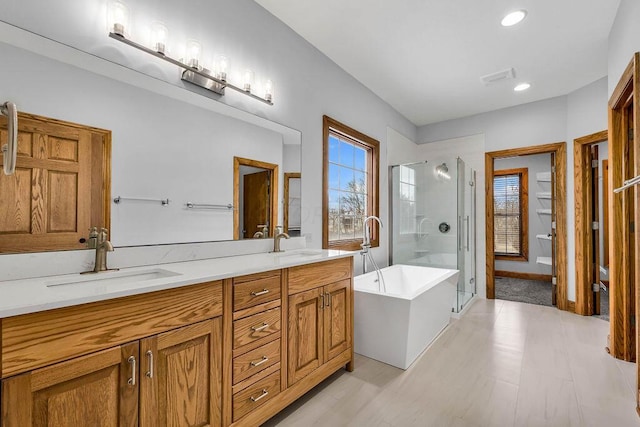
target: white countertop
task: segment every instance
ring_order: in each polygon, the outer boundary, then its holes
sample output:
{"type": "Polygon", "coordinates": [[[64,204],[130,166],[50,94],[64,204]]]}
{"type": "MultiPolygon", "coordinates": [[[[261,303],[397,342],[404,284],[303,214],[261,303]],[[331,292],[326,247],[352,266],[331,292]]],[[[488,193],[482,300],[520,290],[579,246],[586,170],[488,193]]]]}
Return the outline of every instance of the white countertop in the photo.
{"type": "Polygon", "coordinates": [[[264,253],[137,267],[86,275],[76,274],[43,277],[8,281],[0,281],[0,318],[128,296],[169,289],[205,282],[312,263],[353,256],[358,252],[331,250],[302,249],[277,253],[264,253]]]}

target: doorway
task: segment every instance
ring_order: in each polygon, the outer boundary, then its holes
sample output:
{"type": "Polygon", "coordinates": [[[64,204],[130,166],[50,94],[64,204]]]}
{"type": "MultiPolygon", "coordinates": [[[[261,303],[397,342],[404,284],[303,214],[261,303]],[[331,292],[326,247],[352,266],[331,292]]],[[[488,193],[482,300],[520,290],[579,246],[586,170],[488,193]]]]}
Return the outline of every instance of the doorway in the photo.
{"type": "Polygon", "coordinates": [[[608,228],[605,223],[608,218],[608,159],[608,131],[605,130],[574,140],[575,211],[576,249],[576,313],[583,315],[597,315],[608,320],[609,309],[608,305],[608,265],[608,228]]]}
{"type": "Polygon", "coordinates": [[[551,197],[554,202],[550,208],[551,226],[551,251],[552,297],[558,309],[571,311],[575,308],[569,303],[567,296],[567,252],[566,189],[566,142],[556,143],[490,152],[485,153],[486,221],[486,294],[488,299],[495,299],[496,257],[496,244],[494,219],[495,215],[493,178],[495,169],[495,161],[498,159],[547,153],[551,155],[550,183],[554,184],[550,186],[551,197]]]}
{"type": "Polygon", "coordinates": [[[246,158],[234,157],[234,206],[239,207],[234,212],[234,239],[264,238],[273,236],[278,216],[277,208],[278,192],[278,165],[246,158]]]}

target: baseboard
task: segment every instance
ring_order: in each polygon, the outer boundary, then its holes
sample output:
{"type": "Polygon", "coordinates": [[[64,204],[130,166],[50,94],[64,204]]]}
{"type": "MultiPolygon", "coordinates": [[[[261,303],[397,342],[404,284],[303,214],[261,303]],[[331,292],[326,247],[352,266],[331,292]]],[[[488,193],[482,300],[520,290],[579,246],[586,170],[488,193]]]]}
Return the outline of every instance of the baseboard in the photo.
{"type": "Polygon", "coordinates": [[[516,278],[530,280],[536,280],[550,282],[553,280],[551,275],[544,274],[526,273],[505,271],[495,270],[495,277],[501,277],[516,278]]]}

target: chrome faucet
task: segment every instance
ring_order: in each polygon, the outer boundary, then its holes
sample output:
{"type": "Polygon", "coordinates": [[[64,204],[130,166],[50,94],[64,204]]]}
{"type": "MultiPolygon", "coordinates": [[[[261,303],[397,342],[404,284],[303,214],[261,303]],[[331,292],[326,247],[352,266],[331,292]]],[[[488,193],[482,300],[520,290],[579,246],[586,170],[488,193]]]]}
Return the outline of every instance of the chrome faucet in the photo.
{"type": "Polygon", "coordinates": [[[364,219],[363,224],[363,241],[361,245],[363,249],[367,248],[367,251],[371,246],[371,241],[370,243],[371,233],[370,229],[367,224],[371,219],[376,220],[379,224],[382,229],[383,226],[381,220],[376,216],[369,216],[364,219]]]}
{"type": "Polygon", "coordinates": [[[281,238],[289,239],[291,237],[286,233],[282,232],[282,228],[280,227],[276,227],[276,230],[274,238],[274,245],[273,252],[277,253],[278,252],[283,252],[285,251],[280,248],[280,242],[281,238]]]}
{"type": "Polygon", "coordinates": [[[98,234],[96,227],[93,227],[90,231],[90,235],[88,245],[89,248],[95,248],[95,261],[93,270],[85,272],[83,273],[96,273],[111,270],[118,270],[116,269],[111,269],[107,268],[107,252],[111,252],[114,251],[113,245],[108,239],[108,230],[103,227],[98,234]]]}

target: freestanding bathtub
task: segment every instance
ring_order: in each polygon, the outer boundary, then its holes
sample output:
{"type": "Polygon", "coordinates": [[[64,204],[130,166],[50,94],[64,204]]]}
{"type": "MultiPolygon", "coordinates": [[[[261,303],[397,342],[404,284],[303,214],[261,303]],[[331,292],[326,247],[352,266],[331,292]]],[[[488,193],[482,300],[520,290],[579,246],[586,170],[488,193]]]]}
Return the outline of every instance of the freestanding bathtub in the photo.
{"type": "Polygon", "coordinates": [[[386,285],[386,292],[380,292],[375,271],[354,278],[354,347],[355,352],[406,370],[441,331],[448,325],[455,302],[459,270],[403,265],[394,265],[381,269],[386,285]]]}

